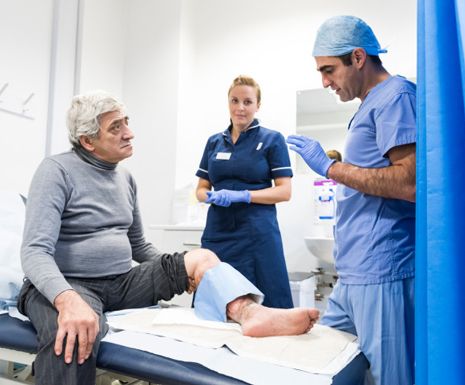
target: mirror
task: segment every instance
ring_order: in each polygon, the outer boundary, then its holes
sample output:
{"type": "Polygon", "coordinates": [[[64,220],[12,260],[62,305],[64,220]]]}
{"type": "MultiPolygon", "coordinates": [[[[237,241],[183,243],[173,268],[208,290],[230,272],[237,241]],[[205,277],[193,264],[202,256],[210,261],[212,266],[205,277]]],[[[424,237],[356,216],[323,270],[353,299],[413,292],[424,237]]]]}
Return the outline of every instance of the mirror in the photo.
{"type": "MultiPolygon", "coordinates": [[[[299,90],[296,97],[297,103],[296,114],[296,130],[297,134],[308,136],[319,141],[322,146],[326,151],[332,149],[339,151],[344,158],[343,150],[348,123],[357,110],[360,103],[359,98],[349,102],[340,102],[339,97],[333,92],[328,91],[326,88],[317,89],[299,90]]],[[[296,169],[298,173],[307,173],[311,172],[300,157],[297,157],[296,169]]]]}

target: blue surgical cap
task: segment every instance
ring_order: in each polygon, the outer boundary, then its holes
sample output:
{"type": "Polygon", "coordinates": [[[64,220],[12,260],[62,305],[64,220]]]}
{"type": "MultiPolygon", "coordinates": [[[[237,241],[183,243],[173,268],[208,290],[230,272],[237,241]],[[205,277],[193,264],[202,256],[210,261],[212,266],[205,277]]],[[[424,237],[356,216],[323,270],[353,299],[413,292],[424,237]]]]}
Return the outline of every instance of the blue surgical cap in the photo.
{"type": "Polygon", "coordinates": [[[380,45],[372,30],[364,21],[357,17],[353,16],[336,16],[325,21],[318,30],[312,54],[314,57],[319,56],[340,56],[352,52],[354,49],[359,47],[364,49],[368,55],[377,55],[380,53],[386,53],[387,49],[381,49],[380,45]]]}

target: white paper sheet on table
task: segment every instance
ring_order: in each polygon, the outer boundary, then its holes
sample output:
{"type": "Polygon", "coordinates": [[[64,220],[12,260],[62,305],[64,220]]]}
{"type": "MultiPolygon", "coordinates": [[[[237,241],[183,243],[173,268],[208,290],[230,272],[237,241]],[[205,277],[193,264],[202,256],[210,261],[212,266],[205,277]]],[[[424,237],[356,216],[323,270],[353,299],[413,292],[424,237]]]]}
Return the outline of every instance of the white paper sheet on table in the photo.
{"type": "Polygon", "coordinates": [[[239,325],[232,323],[219,323],[197,319],[193,314],[192,309],[182,308],[173,308],[171,309],[152,309],[109,319],[109,325],[115,328],[163,336],[193,344],[205,348],[217,349],[225,345],[240,356],[244,361],[265,362],[269,365],[273,364],[305,370],[313,374],[317,373],[332,376],[336,374],[350,362],[359,352],[357,344],[353,342],[356,336],[319,325],[315,326],[309,334],[299,336],[254,338],[242,336],[239,325]]]}
{"type": "Polygon", "coordinates": [[[331,385],[333,376],[325,375],[319,375],[266,363],[238,356],[226,348],[215,349],[202,347],[168,338],[134,331],[122,331],[106,335],[103,341],[113,343],[148,352],[180,361],[191,362],[196,362],[214,371],[243,381],[255,385],[280,385],[284,384],[301,385],[331,385]]]}

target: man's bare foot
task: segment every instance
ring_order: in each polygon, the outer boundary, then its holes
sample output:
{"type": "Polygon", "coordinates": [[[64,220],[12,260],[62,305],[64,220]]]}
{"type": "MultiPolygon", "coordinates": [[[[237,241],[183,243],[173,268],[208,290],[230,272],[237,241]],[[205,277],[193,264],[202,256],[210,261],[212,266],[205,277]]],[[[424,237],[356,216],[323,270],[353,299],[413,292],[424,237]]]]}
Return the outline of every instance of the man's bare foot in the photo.
{"type": "Polygon", "coordinates": [[[229,318],[241,324],[243,335],[248,336],[256,337],[296,335],[304,334],[310,330],[319,318],[319,313],[318,309],[304,308],[284,309],[270,308],[260,305],[255,302],[249,297],[241,297],[228,304],[227,309],[227,314],[229,318]]]}

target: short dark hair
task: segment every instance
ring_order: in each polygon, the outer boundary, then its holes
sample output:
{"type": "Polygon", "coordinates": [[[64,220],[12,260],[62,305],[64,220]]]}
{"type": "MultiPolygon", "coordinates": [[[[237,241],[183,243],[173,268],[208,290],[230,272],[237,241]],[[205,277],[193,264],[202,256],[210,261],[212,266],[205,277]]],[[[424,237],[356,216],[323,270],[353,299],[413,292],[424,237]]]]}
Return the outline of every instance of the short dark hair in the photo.
{"type": "Polygon", "coordinates": [[[352,52],[346,54],[339,56],[338,56],[342,62],[345,66],[349,66],[352,65],[352,52]]]}
{"type": "MultiPolygon", "coordinates": [[[[339,56],[338,56],[342,62],[345,66],[349,66],[352,65],[352,52],[346,54],[339,56]]],[[[382,62],[378,55],[368,55],[368,56],[372,62],[376,65],[382,65],[382,62]]]]}

